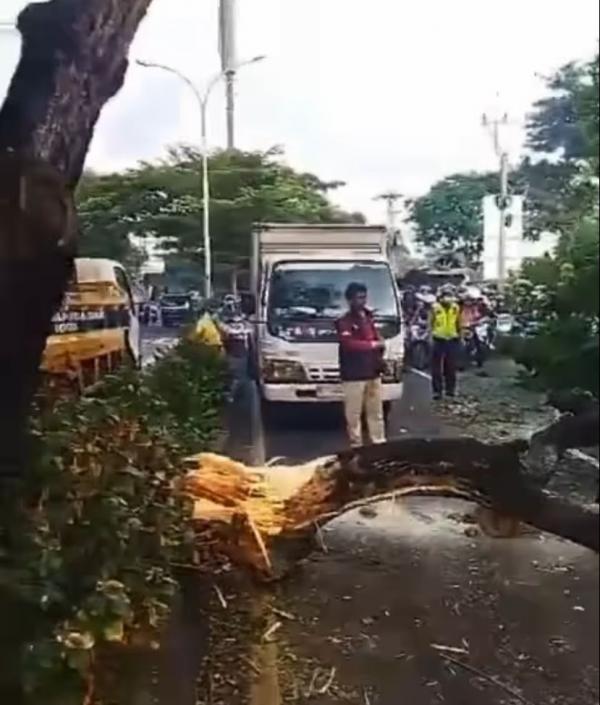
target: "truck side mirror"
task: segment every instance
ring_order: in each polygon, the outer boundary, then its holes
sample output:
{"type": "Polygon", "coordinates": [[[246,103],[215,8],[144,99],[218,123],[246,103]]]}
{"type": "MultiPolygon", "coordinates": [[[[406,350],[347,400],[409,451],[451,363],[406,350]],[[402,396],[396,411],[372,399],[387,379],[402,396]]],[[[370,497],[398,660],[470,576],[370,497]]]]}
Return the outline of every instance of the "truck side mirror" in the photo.
{"type": "Polygon", "coordinates": [[[256,301],[254,295],[250,294],[242,294],[241,297],[240,306],[243,314],[247,316],[253,316],[256,312],[256,301]]]}

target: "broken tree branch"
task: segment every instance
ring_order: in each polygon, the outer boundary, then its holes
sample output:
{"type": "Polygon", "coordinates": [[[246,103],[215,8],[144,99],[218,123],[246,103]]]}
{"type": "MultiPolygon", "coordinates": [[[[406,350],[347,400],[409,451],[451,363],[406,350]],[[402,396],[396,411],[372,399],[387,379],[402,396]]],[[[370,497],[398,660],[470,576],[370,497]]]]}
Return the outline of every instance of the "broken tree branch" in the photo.
{"type": "Polygon", "coordinates": [[[236,562],[250,567],[265,579],[281,576],[310,551],[316,528],[352,508],[392,495],[426,494],[458,496],[475,502],[489,511],[516,519],[598,551],[598,512],[549,495],[536,488],[528,479],[519,455],[528,448],[526,443],[486,444],[470,438],[449,439],[407,439],[345,452],[301,466],[250,468],[219,456],[204,454],[190,460],[194,468],[184,483],[184,490],[197,500],[194,518],[205,527],[210,526],[218,536],[222,549],[236,562]]]}

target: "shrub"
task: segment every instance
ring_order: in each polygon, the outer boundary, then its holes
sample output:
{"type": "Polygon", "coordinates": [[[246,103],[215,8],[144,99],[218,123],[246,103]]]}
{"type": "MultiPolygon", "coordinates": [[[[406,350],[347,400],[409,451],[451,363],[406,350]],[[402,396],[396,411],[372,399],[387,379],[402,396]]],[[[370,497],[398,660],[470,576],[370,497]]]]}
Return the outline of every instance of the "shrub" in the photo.
{"type": "Polygon", "coordinates": [[[57,403],[51,413],[41,411],[34,421],[31,470],[24,488],[24,509],[13,514],[10,526],[11,533],[10,570],[0,573],[0,589],[6,616],[19,613],[12,626],[25,648],[22,677],[32,703],[81,704],[96,650],[102,644],[125,643],[137,632],[153,632],[163,623],[176,587],[172,571],[173,563],[193,561],[194,554],[188,518],[191,514],[183,499],[173,492],[173,484],[183,471],[184,455],[206,448],[217,433],[224,376],[220,358],[200,346],[185,342],[146,372],[124,371],[107,378],[93,395],[57,403]]]}
{"type": "Polygon", "coordinates": [[[549,389],[581,388],[598,396],[599,346],[598,342],[599,320],[598,298],[599,276],[599,255],[598,220],[590,219],[582,223],[572,236],[563,238],[556,257],[543,259],[524,267],[523,278],[513,282],[509,290],[509,300],[515,314],[532,317],[541,324],[539,333],[533,338],[512,341],[514,358],[532,372],[539,385],[549,389]]]}

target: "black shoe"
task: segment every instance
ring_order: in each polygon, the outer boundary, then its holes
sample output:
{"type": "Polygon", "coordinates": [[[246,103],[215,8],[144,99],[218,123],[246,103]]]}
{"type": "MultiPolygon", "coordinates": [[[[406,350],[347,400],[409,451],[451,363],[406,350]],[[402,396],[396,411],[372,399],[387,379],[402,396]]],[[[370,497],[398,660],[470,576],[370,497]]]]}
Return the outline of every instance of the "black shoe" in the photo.
{"type": "Polygon", "coordinates": [[[447,392],[446,394],[447,398],[452,399],[456,398],[456,393],[454,392],[447,392]]]}
{"type": "Polygon", "coordinates": [[[442,401],[443,397],[442,394],[434,394],[433,397],[433,401],[442,401]]]}

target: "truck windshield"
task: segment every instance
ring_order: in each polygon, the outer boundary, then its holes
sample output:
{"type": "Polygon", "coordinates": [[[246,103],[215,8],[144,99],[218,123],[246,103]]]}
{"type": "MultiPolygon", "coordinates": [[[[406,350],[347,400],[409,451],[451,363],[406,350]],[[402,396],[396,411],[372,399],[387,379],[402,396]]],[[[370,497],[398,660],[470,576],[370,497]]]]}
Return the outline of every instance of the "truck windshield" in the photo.
{"type": "Polygon", "coordinates": [[[269,296],[269,319],[287,320],[338,319],[347,309],[345,291],[348,285],[353,282],[364,284],[368,290],[368,304],[377,318],[398,318],[398,306],[391,271],[386,263],[352,262],[283,262],[276,266],[272,275],[269,296]]]}

